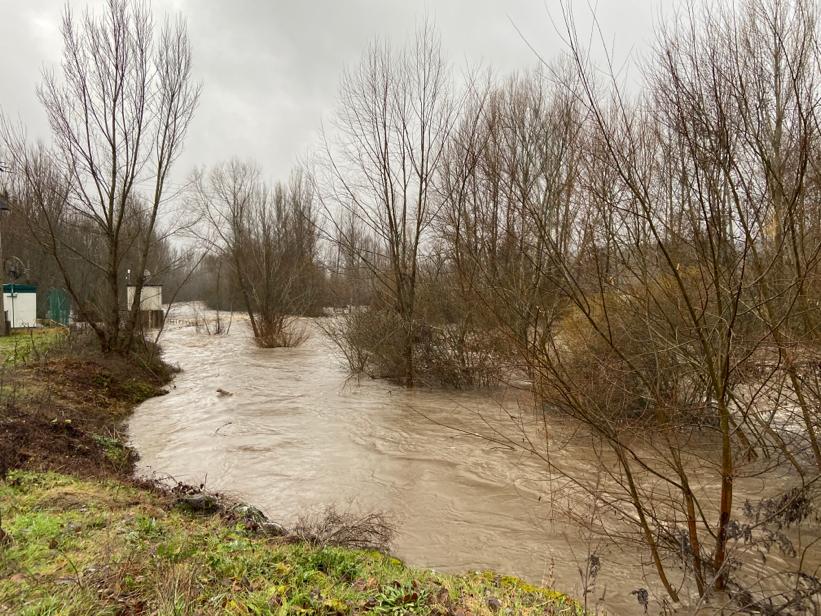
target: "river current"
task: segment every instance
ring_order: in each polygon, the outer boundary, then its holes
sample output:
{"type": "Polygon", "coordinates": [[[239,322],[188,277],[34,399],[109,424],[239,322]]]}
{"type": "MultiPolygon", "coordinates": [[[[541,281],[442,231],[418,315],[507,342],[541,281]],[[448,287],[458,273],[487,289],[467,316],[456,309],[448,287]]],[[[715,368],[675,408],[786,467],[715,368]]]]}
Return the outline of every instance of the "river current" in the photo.
{"type": "MultiPolygon", "coordinates": [[[[381,380],[350,380],[338,353],[312,321],[303,322],[309,338],[297,348],[259,349],[252,343],[246,321],[236,316],[228,335],[210,336],[181,313],[170,320],[161,340],[165,359],[181,368],[167,395],[148,400],[137,409],[129,425],[130,441],[140,454],[139,472],[205,486],[254,504],[286,527],[304,514],[334,503],[339,509],[386,512],[397,526],[392,552],[411,565],[449,572],[491,569],[578,595],[581,589],[580,573],[590,551],[599,543],[559,512],[566,511],[562,485],[549,477],[543,461],[504,441],[538,437],[544,429],[552,430],[551,440],[561,442],[562,426],[541,426],[527,410],[528,395],[512,388],[468,393],[425,389],[408,390],[381,380]]],[[[595,591],[613,615],[641,612],[631,591],[648,584],[643,579],[653,574],[638,553],[609,548],[600,553],[602,567],[595,591]]],[[[576,474],[595,473],[595,453],[569,439],[551,453],[576,474]]]]}

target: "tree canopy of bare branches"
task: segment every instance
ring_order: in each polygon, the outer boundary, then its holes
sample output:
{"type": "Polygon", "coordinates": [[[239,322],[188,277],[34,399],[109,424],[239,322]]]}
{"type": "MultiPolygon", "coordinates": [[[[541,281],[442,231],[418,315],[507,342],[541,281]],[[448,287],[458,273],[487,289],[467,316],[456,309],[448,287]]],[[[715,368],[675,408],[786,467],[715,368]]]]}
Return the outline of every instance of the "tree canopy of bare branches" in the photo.
{"type": "Polygon", "coordinates": [[[262,180],[260,172],[253,164],[233,160],[196,175],[191,202],[203,221],[200,237],[205,241],[206,248],[228,262],[247,313],[255,340],[264,347],[293,346],[302,339],[289,322],[294,316],[304,314],[315,307],[319,269],[317,263],[317,237],[313,198],[313,182],[301,171],[294,172],[287,186],[276,184],[272,189],[262,180]]]}
{"type": "Polygon", "coordinates": [[[181,19],[156,24],[148,6],[130,0],[108,0],[103,15],[87,11],[79,17],[67,6],[62,20],[63,56],[59,70],[46,70],[38,93],[49,120],[53,142],[47,146],[29,147],[23,135],[6,125],[4,133],[16,175],[22,180],[21,194],[32,214],[32,232],[37,241],[56,261],[79,314],[94,329],[104,350],[126,352],[134,345],[142,288],[146,281],[146,271],[156,244],[161,215],[169,200],[169,176],[180,152],[201,91],[191,77],[191,52],[185,24],[181,19]],[[87,294],[87,281],[77,276],[71,261],[82,261],[82,271],[103,281],[99,293],[87,294]],[[132,269],[135,289],[133,305],[124,307],[125,269],[132,269]]]}
{"type": "Polygon", "coordinates": [[[335,125],[339,137],[332,143],[325,141],[329,174],[325,206],[335,227],[337,240],[358,254],[376,280],[385,308],[395,316],[395,334],[401,348],[402,365],[396,377],[412,386],[414,382],[414,322],[421,250],[439,203],[434,188],[435,174],[442,160],[455,115],[449,71],[441,51],[441,43],[435,30],[428,24],[421,28],[411,43],[398,51],[385,43],[377,42],[371,45],[357,67],[345,73],[340,89],[339,110],[335,125]],[[367,252],[349,231],[364,228],[371,239],[367,252]]]}

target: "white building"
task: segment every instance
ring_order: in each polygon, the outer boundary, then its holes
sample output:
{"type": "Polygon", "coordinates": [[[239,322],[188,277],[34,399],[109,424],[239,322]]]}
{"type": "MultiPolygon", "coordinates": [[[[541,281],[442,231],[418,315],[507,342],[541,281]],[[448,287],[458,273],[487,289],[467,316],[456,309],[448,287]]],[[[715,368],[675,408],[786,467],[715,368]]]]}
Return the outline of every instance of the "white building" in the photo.
{"type": "MultiPolygon", "coordinates": [[[[162,285],[143,285],[140,297],[139,320],[141,327],[149,329],[162,327],[164,316],[162,298],[162,285]]],[[[127,309],[131,310],[134,304],[135,298],[136,287],[128,284],[127,289],[127,309]]]]}
{"type": "Polygon", "coordinates": [[[36,287],[32,285],[22,284],[3,284],[4,306],[8,320],[12,328],[21,328],[38,327],[37,318],[37,300],[36,287]]]}
{"type": "MultiPolygon", "coordinates": [[[[143,285],[140,297],[140,311],[163,311],[162,296],[162,285],[143,285]]],[[[127,286],[127,309],[131,309],[134,303],[136,286],[127,286]]]]}

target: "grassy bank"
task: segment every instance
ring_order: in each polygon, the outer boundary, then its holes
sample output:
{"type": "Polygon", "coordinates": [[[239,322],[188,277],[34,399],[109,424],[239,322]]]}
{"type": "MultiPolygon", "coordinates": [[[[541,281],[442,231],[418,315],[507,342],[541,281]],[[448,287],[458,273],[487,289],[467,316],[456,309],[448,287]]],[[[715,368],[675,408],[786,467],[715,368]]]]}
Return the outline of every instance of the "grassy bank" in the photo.
{"type": "Polygon", "coordinates": [[[60,345],[64,342],[67,335],[66,329],[62,327],[42,327],[44,328],[14,330],[7,336],[0,336],[0,366],[12,366],[26,363],[36,360],[39,356],[60,345]]]}
{"type": "Polygon", "coordinates": [[[533,588],[513,579],[487,574],[448,576],[410,569],[397,560],[378,553],[309,545],[275,537],[266,537],[240,523],[229,524],[223,516],[195,514],[175,504],[172,496],[109,480],[84,480],[52,473],[12,472],[2,488],[3,525],[9,535],[0,557],[0,604],[14,614],[107,614],[130,613],[188,614],[492,614],[572,614],[576,612],[565,597],[552,591],[533,588]]]}
{"type": "Polygon", "coordinates": [[[577,614],[577,606],[564,595],[490,573],[449,576],[405,567],[400,561],[379,553],[303,541],[283,530],[214,500],[214,507],[191,507],[191,503],[211,496],[193,492],[177,493],[132,479],[134,456],[122,440],[122,423],[138,402],[161,393],[170,373],[156,362],[99,355],[88,342],[55,338],[51,346],[43,345],[34,356],[4,367],[0,389],[0,467],[3,477],[0,492],[0,614],[398,614],[577,614]]]}

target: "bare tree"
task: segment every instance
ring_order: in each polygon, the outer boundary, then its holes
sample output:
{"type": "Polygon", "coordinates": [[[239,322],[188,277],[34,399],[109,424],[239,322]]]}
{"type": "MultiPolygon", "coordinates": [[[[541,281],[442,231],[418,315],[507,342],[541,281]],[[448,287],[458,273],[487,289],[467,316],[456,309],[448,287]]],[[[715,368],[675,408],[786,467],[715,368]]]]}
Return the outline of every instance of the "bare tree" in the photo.
{"type": "Polygon", "coordinates": [[[478,91],[466,106],[451,140],[441,182],[446,205],[440,218],[441,236],[465,286],[486,309],[527,367],[547,427],[553,413],[572,419],[599,453],[599,472],[594,479],[551,458],[550,430],[542,444],[525,433],[502,441],[538,456],[578,494],[620,522],[600,529],[611,538],[643,544],[665,595],[675,603],[690,591],[681,576],[702,600],[726,590],[737,604],[761,606],[770,602],[784,613],[802,613],[821,585],[815,573],[796,558],[779,574],[790,591],[774,596],[737,558],[756,534],[772,537],[768,524],[776,520],[787,558],[808,548],[798,532],[793,546],[783,530],[807,521],[818,476],[818,318],[816,290],[819,251],[816,156],[818,149],[818,19],[810,2],[775,0],[710,10],[693,4],[674,27],[660,32],[657,52],[645,67],[646,88],[632,96],[625,95],[612,70],[601,80],[590,65],[569,11],[565,14],[571,65],[547,66],[547,92],[532,82],[478,91]],[[762,492],[765,515],[734,503],[734,484],[787,467],[791,481],[762,492]]]}
{"type": "Polygon", "coordinates": [[[301,171],[295,172],[287,186],[276,184],[272,190],[261,179],[259,170],[251,164],[234,160],[215,167],[207,174],[200,172],[195,176],[192,206],[201,214],[203,223],[200,236],[206,243],[207,249],[229,262],[244,304],[255,340],[263,347],[294,346],[303,339],[291,326],[292,317],[310,311],[315,303],[317,264],[317,247],[316,224],[313,208],[313,182],[301,171]]]}
{"type": "Polygon", "coordinates": [[[57,261],[79,313],[89,322],[105,351],[129,352],[135,341],[142,288],[146,280],[146,269],[156,243],[158,223],[170,196],[168,189],[169,174],[179,154],[199,96],[199,87],[192,81],[190,48],[185,23],[180,19],[155,26],[151,12],[145,4],[123,0],[108,0],[104,16],[87,12],[79,18],[67,7],[62,22],[64,49],[60,72],[46,71],[38,94],[49,118],[54,146],[40,150],[26,147],[23,137],[6,126],[4,133],[17,172],[22,178],[42,222],[38,239],[57,261]],[[69,261],[82,260],[84,274],[90,271],[104,280],[105,290],[92,299],[83,294],[84,281],[73,274],[69,261]],[[121,312],[126,251],[137,250],[129,265],[134,273],[135,299],[125,314],[121,312]],[[76,227],[93,240],[90,245],[67,241],[61,230],[76,227]]]}
{"type": "Polygon", "coordinates": [[[540,337],[556,314],[555,257],[570,261],[581,239],[574,235],[582,209],[577,201],[580,154],[584,144],[583,113],[571,95],[539,73],[475,89],[450,142],[439,185],[445,205],[438,218],[438,231],[449,252],[448,257],[459,273],[458,283],[466,294],[481,297],[481,304],[517,338],[516,345],[526,349],[544,346],[540,337]]]}
{"type": "MultiPolygon", "coordinates": [[[[542,401],[584,423],[613,455],[602,456],[609,474],[608,505],[641,533],[666,594],[676,602],[680,591],[670,574],[670,550],[681,555],[702,597],[732,587],[730,548],[738,525],[733,486],[745,476],[756,476],[781,463],[773,451],[796,468],[799,486],[817,472],[817,407],[807,403],[805,382],[817,370],[803,359],[816,355],[817,338],[806,290],[817,275],[818,238],[806,232],[804,204],[812,193],[811,164],[817,141],[817,19],[808,2],[751,3],[716,11],[691,7],[680,24],[660,34],[658,53],[648,68],[648,89],[631,101],[612,79],[606,91],[593,75],[569,13],[565,13],[569,46],[579,84],[578,95],[591,119],[581,183],[590,211],[579,237],[592,238],[574,247],[574,260],[546,229],[540,230],[563,306],[562,317],[544,335],[544,345],[528,354],[542,401]],[[691,477],[693,473],[712,475],[719,489],[696,494],[691,477]],[[790,441],[783,425],[798,419],[806,437],[790,441]],[[697,434],[715,444],[712,453],[696,446],[697,434]],[[809,467],[800,460],[807,444],[815,462],[809,467]]],[[[794,579],[809,579],[799,567],[794,579]]]]}
{"type": "Polygon", "coordinates": [[[395,317],[397,342],[402,358],[401,374],[392,375],[411,387],[415,381],[414,346],[417,284],[421,249],[438,204],[433,185],[437,168],[441,162],[455,114],[450,89],[450,75],[442,55],[439,38],[431,26],[427,24],[419,30],[412,44],[397,52],[384,43],[372,43],[358,67],[345,73],[340,90],[340,106],[335,126],[338,138],[332,143],[326,139],[326,153],[330,175],[324,202],[336,229],[336,238],[359,255],[376,280],[385,306],[395,317]],[[366,229],[376,244],[373,252],[362,252],[354,237],[347,237],[346,229],[359,227],[346,224],[351,217],[366,229]]]}

